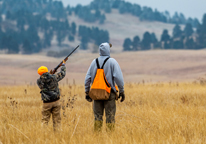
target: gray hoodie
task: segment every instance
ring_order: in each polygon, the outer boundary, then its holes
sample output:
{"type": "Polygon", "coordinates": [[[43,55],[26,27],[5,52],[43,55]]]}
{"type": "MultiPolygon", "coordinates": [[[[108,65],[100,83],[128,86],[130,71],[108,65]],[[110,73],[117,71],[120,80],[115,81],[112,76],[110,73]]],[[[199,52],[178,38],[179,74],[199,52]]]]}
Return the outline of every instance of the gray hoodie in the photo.
{"type": "MultiPolygon", "coordinates": [[[[114,58],[110,58],[106,63],[104,66],[104,70],[106,78],[108,82],[114,91],[116,91],[115,87],[115,83],[116,83],[119,89],[120,93],[123,92],[124,92],[124,82],[122,73],[119,65],[115,59],[114,58]]],[[[86,75],[85,82],[85,92],[87,92],[90,90],[90,86],[93,82],[95,77],[97,68],[96,61],[95,59],[94,59],[91,64],[86,75]]],[[[110,57],[110,45],[107,43],[102,43],[99,47],[100,52],[100,56],[98,59],[100,67],[101,67],[103,63],[106,58],[110,57]]]]}

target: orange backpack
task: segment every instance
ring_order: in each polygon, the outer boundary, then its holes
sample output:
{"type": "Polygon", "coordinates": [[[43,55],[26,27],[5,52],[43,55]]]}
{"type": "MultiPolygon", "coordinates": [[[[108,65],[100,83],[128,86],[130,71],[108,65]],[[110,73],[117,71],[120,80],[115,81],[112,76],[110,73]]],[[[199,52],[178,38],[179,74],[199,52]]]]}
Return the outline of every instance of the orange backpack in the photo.
{"type": "Polygon", "coordinates": [[[107,81],[105,76],[104,69],[103,69],[105,64],[109,58],[110,57],[106,58],[101,68],[100,67],[99,62],[97,57],[96,61],[97,67],[96,75],[95,77],[89,93],[89,96],[94,100],[108,100],[110,96],[111,88],[110,84],[107,81]]]}

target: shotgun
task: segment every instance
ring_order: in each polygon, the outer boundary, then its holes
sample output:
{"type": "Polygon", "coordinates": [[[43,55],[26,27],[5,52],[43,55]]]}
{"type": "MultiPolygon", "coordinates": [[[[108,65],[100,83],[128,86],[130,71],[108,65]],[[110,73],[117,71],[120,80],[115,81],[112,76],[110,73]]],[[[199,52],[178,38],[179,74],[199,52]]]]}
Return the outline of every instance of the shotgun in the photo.
{"type": "MultiPolygon", "coordinates": [[[[62,60],[54,69],[55,70],[51,70],[50,73],[51,74],[55,74],[59,67],[62,66],[63,62],[62,60]]],[[[79,44],[69,55],[65,57],[64,61],[66,62],[67,61],[69,56],[71,56],[74,52],[75,51],[79,48],[79,44]]]]}

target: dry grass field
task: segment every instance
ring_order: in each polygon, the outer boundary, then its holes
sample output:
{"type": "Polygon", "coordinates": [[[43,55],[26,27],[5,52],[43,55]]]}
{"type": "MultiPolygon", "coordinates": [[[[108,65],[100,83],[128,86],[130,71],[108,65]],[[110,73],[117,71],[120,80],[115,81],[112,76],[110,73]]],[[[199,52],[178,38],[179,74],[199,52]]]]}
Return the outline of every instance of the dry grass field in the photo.
{"type": "Polygon", "coordinates": [[[61,100],[63,108],[61,113],[62,117],[62,131],[58,133],[53,133],[52,124],[51,120],[48,127],[41,127],[41,109],[42,103],[40,97],[38,86],[6,86],[0,87],[0,143],[3,144],[41,144],[66,144],[70,143],[81,144],[87,143],[102,144],[110,144],[117,143],[121,144],[138,143],[145,143],[149,144],[154,143],[162,144],[169,143],[196,143],[206,143],[206,117],[206,85],[201,85],[197,83],[145,83],[137,84],[127,83],[125,87],[126,99],[123,103],[117,102],[116,125],[114,133],[107,133],[105,130],[105,122],[102,132],[98,133],[93,133],[93,122],[92,103],[88,103],[84,98],[84,89],[83,85],[60,85],[62,95],[61,100]]]}
{"type": "Polygon", "coordinates": [[[50,69],[54,68],[62,58],[55,58],[47,57],[42,54],[35,55],[0,55],[0,144],[31,144],[40,144],[78,143],[82,144],[87,143],[102,144],[107,143],[111,144],[116,143],[125,144],[134,143],[182,143],[206,143],[206,125],[206,121],[205,117],[206,113],[206,85],[198,83],[197,78],[205,76],[206,68],[206,59],[205,50],[194,51],[178,50],[180,51],[168,50],[163,51],[157,50],[150,51],[117,53],[111,53],[111,56],[117,60],[121,67],[126,85],[125,87],[126,99],[124,103],[117,102],[116,125],[115,132],[111,133],[105,131],[105,122],[101,133],[94,133],[93,128],[93,118],[92,103],[88,103],[84,98],[84,78],[91,61],[99,55],[80,51],[72,56],[66,64],[67,72],[66,78],[60,81],[62,109],[62,131],[58,133],[53,133],[52,123],[51,120],[48,127],[42,127],[41,122],[41,108],[42,104],[39,91],[40,91],[36,84],[36,79],[39,77],[37,73],[37,68],[42,65],[46,66],[50,69]]]}

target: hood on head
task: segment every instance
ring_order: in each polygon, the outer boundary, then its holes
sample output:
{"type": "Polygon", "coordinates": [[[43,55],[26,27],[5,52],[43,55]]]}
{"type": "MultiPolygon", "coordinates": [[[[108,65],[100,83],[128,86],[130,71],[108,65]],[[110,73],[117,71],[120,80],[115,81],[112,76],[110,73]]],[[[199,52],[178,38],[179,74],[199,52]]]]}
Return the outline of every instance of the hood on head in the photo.
{"type": "Polygon", "coordinates": [[[99,46],[100,56],[110,56],[110,47],[109,43],[103,43],[99,46]]]}

